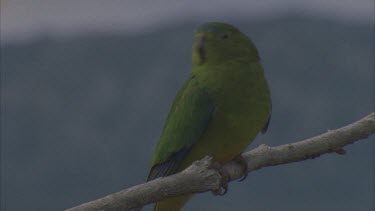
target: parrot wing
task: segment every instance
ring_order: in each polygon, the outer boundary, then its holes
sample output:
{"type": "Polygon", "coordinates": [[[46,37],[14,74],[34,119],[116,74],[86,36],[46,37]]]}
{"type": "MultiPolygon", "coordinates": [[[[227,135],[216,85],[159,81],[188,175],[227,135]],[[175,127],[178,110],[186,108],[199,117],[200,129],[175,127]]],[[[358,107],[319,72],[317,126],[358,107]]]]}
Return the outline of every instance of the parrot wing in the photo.
{"type": "Polygon", "coordinates": [[[271,119],[272,111],[272,104],[271,102],[271,106],[270,113],[268,119],[266,123],[263,127],[261,131],[262,134],[266,133],[268,129],[269,124],[271,119]]]}
{"type": "Polygon", "coordinates": [[[200,138],[206,129],[211,119],[215,107],[213,102],[210,98],[204,87],[200,84],[193,74],[177,94],[168,116],[160,138],[155,150],[152,160],[152,166],[147,181],[160,177],[167,176],[176,173],[180,163],[189,152],[192,147],[200,138]]]}

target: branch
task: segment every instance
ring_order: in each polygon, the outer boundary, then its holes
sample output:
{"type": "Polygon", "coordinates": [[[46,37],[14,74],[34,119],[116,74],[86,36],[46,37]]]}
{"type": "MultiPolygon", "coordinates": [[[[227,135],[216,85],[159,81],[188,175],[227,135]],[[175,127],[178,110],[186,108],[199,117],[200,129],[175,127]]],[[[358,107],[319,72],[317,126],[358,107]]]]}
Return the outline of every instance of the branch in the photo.
{"type": "MultiPolygon", "coordinates": [[[[129,188],[96,200],[78,206],[67,210],[69,211],[98,210],[129,210],[173,196],[191,193],[198,193],[216,190],[220,188],[221,175],[214,169],[210,167],[212,162],[210,156],[195,162],[189,167],[180,173],[166,177],[161,178],[129,188]]],[[[251,151],[244,153],[243,156],[247,162],[249,172],[265,167],[295,162],[317,157],[323,154],[334,152],[340,154],[346,154],[342,147],[366,138],[375,132],[375,113],[372,113],[367,116],[349,125],[335,130],[331,130],[318,136],[294,143],[273,147],[262,145],[251,151]]],[[[228,172],[233,181],[243,176],[241,165],[234,161],[230,161],[222,167],[228,172]]]]}

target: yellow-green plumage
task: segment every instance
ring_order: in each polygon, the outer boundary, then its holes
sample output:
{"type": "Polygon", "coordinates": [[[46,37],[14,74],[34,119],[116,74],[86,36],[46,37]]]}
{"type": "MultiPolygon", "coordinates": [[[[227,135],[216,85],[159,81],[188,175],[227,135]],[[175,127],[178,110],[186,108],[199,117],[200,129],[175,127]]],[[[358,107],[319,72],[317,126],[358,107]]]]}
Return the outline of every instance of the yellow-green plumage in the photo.
{"type": "MultiPolygon", "coordinates": [[[[173,104],[152,159],[152,166],[148,180],[176,173],[184,169],[194,161],[202,158],[207,155],[212,156],[216,161],[223,162],[228,161],[239,155],[248,146],[258,133],[267,127],[271,112],[271,103],[270,94],[257,51],[252,42],[242,33],[237,29],[227,24],[219,23],[206,23],[198,28],[195,34],[196,39],[192,51],[192,72],[190,77],[179,92],[173,104]]],[[[192,195],[188,195],[167,199],[157,203],[154,210],[159,211],[179,211],[192,195]]]]}

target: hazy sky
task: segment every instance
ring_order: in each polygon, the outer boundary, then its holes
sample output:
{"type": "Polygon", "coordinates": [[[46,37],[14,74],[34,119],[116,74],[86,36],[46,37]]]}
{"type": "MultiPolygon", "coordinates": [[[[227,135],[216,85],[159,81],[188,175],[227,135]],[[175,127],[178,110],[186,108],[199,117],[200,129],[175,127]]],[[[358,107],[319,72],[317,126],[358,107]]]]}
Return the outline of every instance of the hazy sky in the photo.
{"type": "Polygon", "coordinates": [[[64,35],[90,31],[111,31],[140,32],[153,29],[179,21],[203,21],[218,20],[222,21],[240,18],[245,18],[251,20],[284,14],[305,14],[311,16],[326,17],[350,21],[364,22],[373,21],[374,5],[374,0],[317,0],[311,1],[289,0],[265,0],[261,1],[239,0],[235,1],[221,0],[212,1],[206,0],[175,1],[169,0],[73,0],[2,0],[1,11],[1,33],[3,41],[15,40],[33,37],[37,35],[50,34],[64,35]]]}

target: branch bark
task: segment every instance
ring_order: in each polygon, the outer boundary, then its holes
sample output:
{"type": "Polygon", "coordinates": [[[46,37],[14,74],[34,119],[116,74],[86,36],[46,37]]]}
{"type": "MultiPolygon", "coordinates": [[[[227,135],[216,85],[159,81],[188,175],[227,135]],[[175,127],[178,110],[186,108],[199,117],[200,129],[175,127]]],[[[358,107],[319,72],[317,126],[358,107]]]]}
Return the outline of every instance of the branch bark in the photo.
{"type": "MultiPolygon", "coordinates": [[[[96,210],[129,210],[173,196],[191,193],[198,193],[216,190],[220,188],[221,175],[215,169],[210,168],[212,161],[210,157],[206,157],[203,159],[195,162],[189,167],[180,173],[148,182],[117,192],[96,200],[78,206],[67,210],[69,211],[96,210]]],[[[330,130],[326,133],[301,141],[275,147],[270,147],[262,145],[251,151],[244,153],[243,156],[247,162],[249,172],[266,167],[295,162],[317,157],[323,154],[332,153],[345,154],[343,147],[365,138],[375,133],[375,113],[372,113],[367,116],[347,126],[334,130],[330,130]]],[[[242,167],[238,162],[230,161],[222,167],[229,173],[231,180],[235,180],[242,177],[242,167]]]]}

